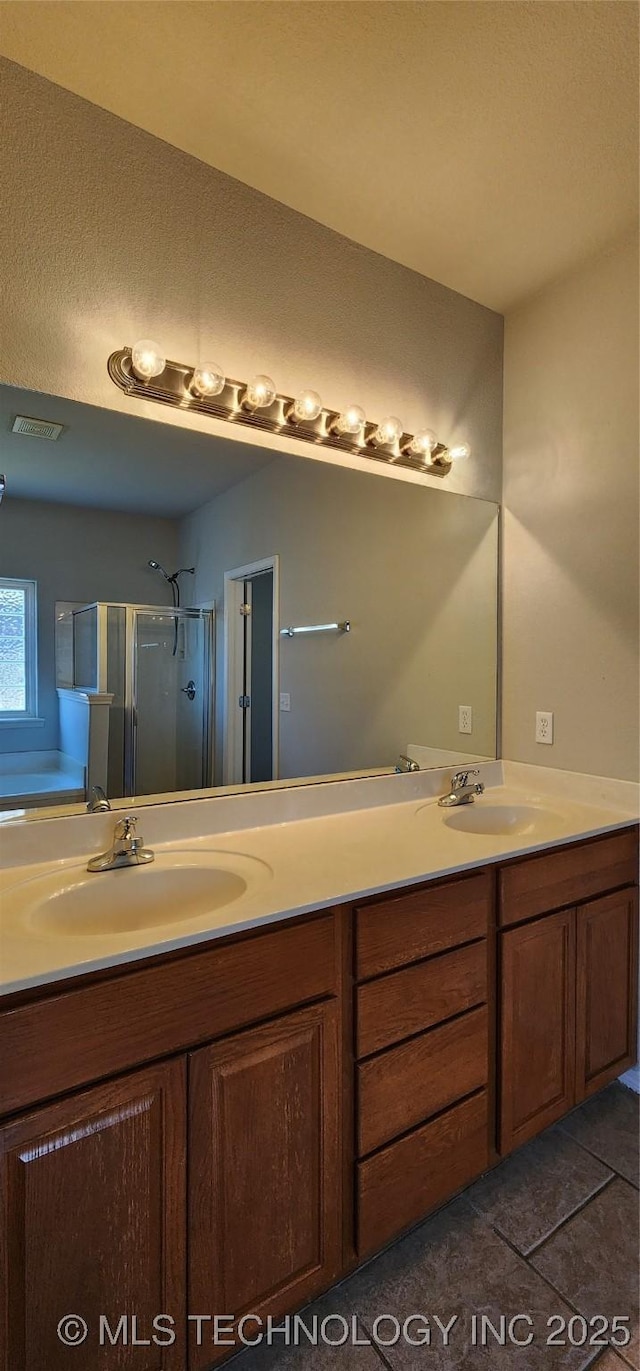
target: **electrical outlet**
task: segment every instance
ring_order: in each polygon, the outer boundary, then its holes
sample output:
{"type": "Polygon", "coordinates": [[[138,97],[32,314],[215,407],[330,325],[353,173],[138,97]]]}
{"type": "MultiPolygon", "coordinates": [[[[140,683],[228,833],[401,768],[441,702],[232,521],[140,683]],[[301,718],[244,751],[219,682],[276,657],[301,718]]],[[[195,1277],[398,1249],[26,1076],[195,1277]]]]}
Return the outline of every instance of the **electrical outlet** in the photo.
{"type": "Polygon", "coordinates": [[[538,743],[553,745],[553,723],[554,717],[553,712],[536,712],[536,718],[535,741],[538,743]]]}
{"type": "Polygon", "coordinates": [[[464,734],[472,734],[472,707],[469,705],[459,705],[459,733],[464,734]]]}
{"type": "Polygon", "coordinates": [[[290,693],[280,693],[279,702],[279,707],[281,712],[290,712],[291,706],[290,697],[290,693]]]}

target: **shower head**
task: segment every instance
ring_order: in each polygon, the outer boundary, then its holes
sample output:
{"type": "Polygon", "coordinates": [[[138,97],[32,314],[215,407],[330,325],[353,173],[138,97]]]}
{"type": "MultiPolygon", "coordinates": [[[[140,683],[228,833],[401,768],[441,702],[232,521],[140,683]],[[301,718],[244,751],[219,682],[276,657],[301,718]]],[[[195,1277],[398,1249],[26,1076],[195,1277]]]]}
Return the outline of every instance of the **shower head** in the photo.
{"type": "Polygon", "coordinates": [[[171,581],[172,578],[166,571],[159,562],[150,559],[148,562],[148,565],[151,569],[160,571],[160,572],[167,581],[171,581]]]}
{"type": "Polygon", "coordinates": [[[181,575],[186,573],[191,574],[195,574],[195,567],[180,568],[170,575],[161,564],[155,560],[150,559],[147,564],[152,570],[157,570],[162,574],[166,581],[172,585],[177,587],[178,579],[181,575]]]}

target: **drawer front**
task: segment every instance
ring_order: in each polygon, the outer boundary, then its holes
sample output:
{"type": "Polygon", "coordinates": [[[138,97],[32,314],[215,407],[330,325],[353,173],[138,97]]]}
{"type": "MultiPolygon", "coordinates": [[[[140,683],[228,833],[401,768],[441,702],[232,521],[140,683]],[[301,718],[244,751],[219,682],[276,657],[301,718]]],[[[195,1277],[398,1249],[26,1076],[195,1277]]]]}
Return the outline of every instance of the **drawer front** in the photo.
{"type": "Polygon", "coordinates": [[[487,998],[487,946],[484,940],[424,962],[420,962],[357,987],[357,1055],[362,1057],[388,1046],[485,1002],[487,998]]]}
{"type": "Polygon", "coordinates": [[[337,943],[334,916],[329,914],[234,942],[221,941],[211,949],[54,996],[0,1013],[0,1059],[3,1063],[0,1103],[0,1115],[150,1060],[201,1043],[310,1000],[335,993],[338,973],[337,943]]]}
{"type": "Polygon", "coordinates": [[[362,1257],[378,1249],[403,1229],[416,1222],[482,1173],[489,1165],[487,1093],[483,1091],[446,1112],[357,1166],[357,1235],[358,1255],[362,1257]]]}
{"type": "Polygon", "coordinates": [[[423,888],[417,892],[356,908],[356,974],[359,979],[365,979],[487,935],[490,914],[492,879],[490,873],[485,871],[476,876],[423,888]]]}
{"type": "Polygon", "coordinates": [[[360,1064],[358,1068],[358,1152],[363,1156],[413,1127],[457,1100],[486,1084],[488,1077],[488,1013],[484,1006],[360,1064]]]}
{"type": "Polygon", "coordinates": [[[518,862],[501,870],[499,874],[498,920],[503,926],[517,923],[537,915],[586,900],[591,897],[638,881],[638,830],[635,826],[615,834],[570,848],[563,848],[518,862]]]}

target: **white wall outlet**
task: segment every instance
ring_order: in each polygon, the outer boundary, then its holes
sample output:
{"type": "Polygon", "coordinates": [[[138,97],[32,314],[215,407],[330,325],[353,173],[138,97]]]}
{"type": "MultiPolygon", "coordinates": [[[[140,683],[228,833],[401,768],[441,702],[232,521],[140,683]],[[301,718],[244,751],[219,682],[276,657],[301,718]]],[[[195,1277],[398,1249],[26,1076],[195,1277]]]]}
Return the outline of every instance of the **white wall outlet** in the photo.
{"type": "Polygon", "coordinates": [[[290,694],[288,693],[280,693],[279,700],[279,707],[281,712],[290,712],[291,707],[290,694]]]}
{"type": "Polygon", "coordinates": [[[553,725],[554,717],[553,712],[536,712],[536,718],[535,741],[538,743],[553,745],[553,725]]]}
{"type": "Polygon", "coordinates": [[[472,734],[472,707],[469,705],[459,705],[459,733],[464,734],[472,734]]]}

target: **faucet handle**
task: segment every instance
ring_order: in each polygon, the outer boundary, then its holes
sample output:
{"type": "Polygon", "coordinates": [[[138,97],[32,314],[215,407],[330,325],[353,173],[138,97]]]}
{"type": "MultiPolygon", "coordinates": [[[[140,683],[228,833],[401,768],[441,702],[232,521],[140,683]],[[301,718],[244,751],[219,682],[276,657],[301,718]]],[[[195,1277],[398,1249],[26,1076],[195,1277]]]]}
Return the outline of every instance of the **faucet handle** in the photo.
{"type": "Polygon", "coordinates": [[[476,776],[480,774],[478,768],[470,768],[465,770],[457,772],[453,775],[451,783],[452,790],[467,785],[469,776],[476,776]]]}
{"type": "Polygon", "coordinates": [[[136,835],[137,821],[137,816],[126,816],[117,821],[114,836],[115,840],[124,840],[135,839],[136,835]]]}

